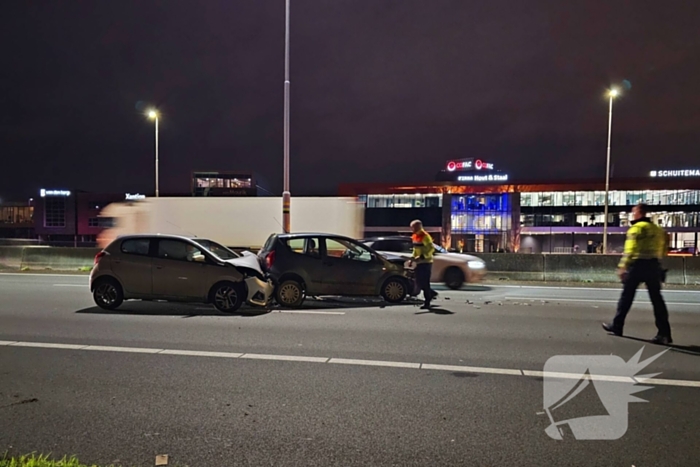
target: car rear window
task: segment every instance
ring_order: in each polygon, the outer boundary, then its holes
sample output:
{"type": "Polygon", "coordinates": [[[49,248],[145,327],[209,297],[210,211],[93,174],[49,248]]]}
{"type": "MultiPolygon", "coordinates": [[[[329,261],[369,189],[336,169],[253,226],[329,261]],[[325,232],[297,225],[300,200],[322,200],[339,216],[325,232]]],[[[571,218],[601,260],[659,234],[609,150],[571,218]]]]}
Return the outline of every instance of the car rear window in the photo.
{"type": "Polygon", "coordinates": [[[269,251],[273,249],[273,246],[277,236],[276,234],[271,234],[268,238],[262,249],[262,251],[269,251]]]}
{"type": "Polygon", "coordinates": [[[126,254],[143,255],[145,256],[149,254],[150,240],[145,238],[140,238],[138,239],[128,239],[123,241],[121,245],[121,252],[126,254]]]}

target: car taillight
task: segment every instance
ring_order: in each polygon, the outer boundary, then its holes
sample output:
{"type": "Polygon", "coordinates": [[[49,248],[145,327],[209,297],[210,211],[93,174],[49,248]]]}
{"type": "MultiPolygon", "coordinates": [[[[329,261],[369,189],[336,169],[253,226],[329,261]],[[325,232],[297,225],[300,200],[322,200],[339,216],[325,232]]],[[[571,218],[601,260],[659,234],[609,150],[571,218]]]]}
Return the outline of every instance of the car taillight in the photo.
{"type": "Polygon", "coordinates": [[[265,258],[266,263],[266,267],[268,270],[271,269],[274,263],[275,257],[275,253],[274,251],[270,251],[265,258]]]}
{"type": "Polygon", "coordinates": [[[95,256],[94,261],[94,265],[96,265],[98,264],[100,259],[106,255],[106,253],[105,251],[101,251],[95,256]]]}

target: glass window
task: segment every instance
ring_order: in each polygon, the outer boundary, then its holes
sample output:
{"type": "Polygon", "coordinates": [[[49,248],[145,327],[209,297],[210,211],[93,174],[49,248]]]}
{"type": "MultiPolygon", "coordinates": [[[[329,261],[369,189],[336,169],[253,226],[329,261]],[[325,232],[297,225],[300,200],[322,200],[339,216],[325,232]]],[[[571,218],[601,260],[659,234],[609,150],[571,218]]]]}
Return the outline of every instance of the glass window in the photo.
{"type": "Polygon", "coordinates": [[[405,241],[391,239],[393,240],[382,240],[375,242],[372,246],[373,249],[379,251],[391,252],[400,253],[408,253],[412,252],[412,243],[410,239],[405,241]]]}
{"type": "Polygon", "coordinates": [[[294,253],[301,254],[317,258],[320,258],[319,246],[319,242],[318,238],[292,238],[287,241],[287,245],[294,253]]]}
{"type": "Polygon", "coordinates": [[[326,239],[326,254],[330,257],[343,258],[357,261],[368,262],[372,260],[372,256],[370,251],[364,247],[354,243],[341,239],[330,239],[326,239]]]}
{"type": "Polygon", "coordinates": [[[225,260],[230,259],[234,259],[240,257],[237,253],[211,240],[197,239],[196,242],[210,252],[219,258],[225,260]]]}
{"type": "Polygon", "coordinates": [[[121,245],[121,252],[127,254],[143,255],[146,256],[149,254],[150,240],[145,238],[140,238],[138,239],[133,239],[125,240],[121,245]]]}
{"type": "Polygon", "coordinates": [[[168,259],[182,261],[194,261],[203,256],[202,251],[190,243],[178,240],[160,240],[158,244],[158,257],[164,259],[168,259]]]}
{"type": "Polygon", "coordinates": [[[88,221],[88,226],[91,227],[100,227],[99,218],[89,218],[88,221]]]}
{"type": "Polygon", "coordinates": [[[47,197],[45,200],[44,227],[65,227],[66,223],[65,216],[65,197],[47,197]]]}

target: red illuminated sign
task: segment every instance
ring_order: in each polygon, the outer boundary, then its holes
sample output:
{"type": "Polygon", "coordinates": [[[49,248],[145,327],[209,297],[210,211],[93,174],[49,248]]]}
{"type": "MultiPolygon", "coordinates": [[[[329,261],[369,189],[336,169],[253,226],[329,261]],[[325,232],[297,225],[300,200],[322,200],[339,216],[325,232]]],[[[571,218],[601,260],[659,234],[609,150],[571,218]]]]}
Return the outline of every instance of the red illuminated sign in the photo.
{"type": "Polygon", "coordinates": [[[484,162],[480,160],[476,160],[474,165],[477,170],[487,169],[488,170],[492,170],[493,168],[493,163],[490,163],[484,162]]]}
{"type": "Polygon", "coordinates": [[[473,159],[462,159],[464,160],[450,161],[447,164],[447,170],[451,172],[458,170],[463,170],[472,168],[473,159]]]}

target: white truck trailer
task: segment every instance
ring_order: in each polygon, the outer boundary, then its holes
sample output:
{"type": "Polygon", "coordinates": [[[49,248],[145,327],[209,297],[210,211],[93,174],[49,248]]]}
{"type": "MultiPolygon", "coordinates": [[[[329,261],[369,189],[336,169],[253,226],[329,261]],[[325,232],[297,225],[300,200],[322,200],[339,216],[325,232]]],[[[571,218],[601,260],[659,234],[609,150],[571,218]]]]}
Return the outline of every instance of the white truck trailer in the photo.
{"type": "MultiPolygon", "coordinates": [[[[171,234],[207,238],[232,248],[255,250],[260,249],[271,234],[282,232],[282,197],[180,197],[174,198],[160,197],[109,204],[100,214],[106,228],[98,238],[98,246],[103,248],[119,236],[131,234],[171,234]]],[[[291,199],[291,232],[308,232],[331,233],[358,239],[362,237],[364,229],[364,205],[355,198],[337,197],[296,197],[291,199]]]]}

